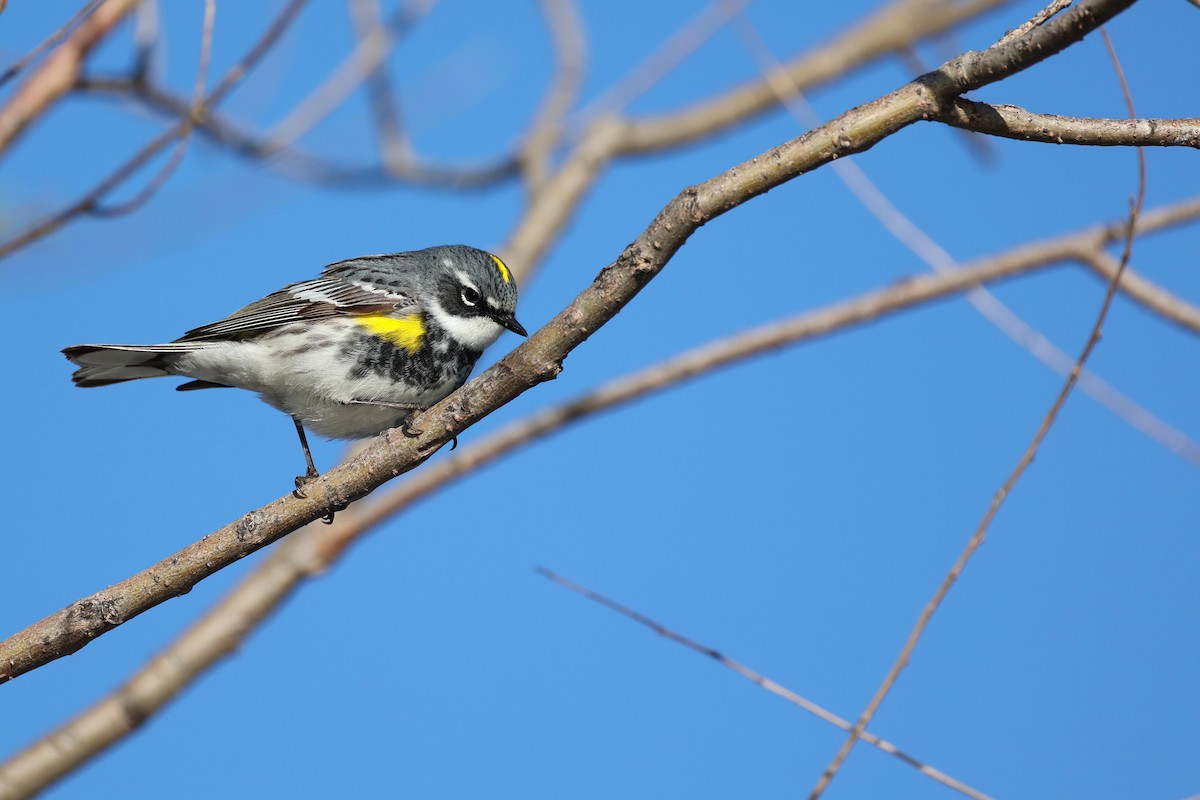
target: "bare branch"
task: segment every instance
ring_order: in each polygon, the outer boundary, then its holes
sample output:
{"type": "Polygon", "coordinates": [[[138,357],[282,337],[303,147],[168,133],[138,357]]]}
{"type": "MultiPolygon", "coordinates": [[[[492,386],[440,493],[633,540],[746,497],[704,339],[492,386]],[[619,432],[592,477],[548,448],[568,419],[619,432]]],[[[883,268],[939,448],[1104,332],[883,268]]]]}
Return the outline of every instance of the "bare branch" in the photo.
{"type": "MultiPolygon", "coordinates": [[[[40,788],[106,749],[160,709],[184,687],[232,651],[307,579],[330,568],[343,556],[349,546],[414,503],[522,447],[549,436],[574,423],[746,359],[863,324],[988,283],[1079,258],[1124,235],[1126,220],[1023,246],[973,263],[950,274],[920,276],[872,293],[703,346],[610,383],[573,400],[510,425],[424,469],[373,502],[356,504],[338,515],[332,526],[310,526],[277,544],[265,560],[192,627],[110,696],[0,765],[0,786],[40,788]]],[[[1138,222],[1138,236],[1200,219],[1200,199],[1147,212],[1138,222]]]]}
{"type": "Polygon", "coordinates": [[[1052,0],[1043,10],[1016,28],[1007,32],[999,41],[1000,44],[1005,44],[1020,38],[1035,28],[1043,24],[1069,6],[1073,0],[1052,0]]]}
{"type": "MultiPolygon", "coordinates": [[[[189,111],[189,116],[152,140],[108,177],[73,204],[33,223],[12,237],[0,244],[0,259],[56,230],[78,216],[94,212],[100,200],[131,177],[192,126],[189,111]]],[[[210,107],[220,102],[245,76],[275,43],[302,8],[306,0],[290,0],[243,59],[227,71],[222,80],[206,98],[203,104],[210,107]]]]}
{"type": "Polygon", "coordinates": [[[21,86],[0,110],[0,153],[5,152],[27,127],[57,101],[71,90],[88,53],[107,36],[139,0],[104,0],[103,4],[81,22],[21,86]]]}
{"type": "MultiPolygon", "coordinates": [[[[817,717],[845,731],[849,731],[853,728],[849,722],[798,694],[716,650],[690,639],[636,611],[588,588],[567,579],[548,569],[539,566],[534,571],[559,586],[613,611],[649,629],[660,636],[708,658],[744,677],[767,691],[796,705],[817,717]]],[[[905,753],[891,743],[863,730],[858,736],[864,741],[912,766],[928,777],[975,800],[990,800],[988,796],[905,753]]]]}
{"type": "MultiPolygon", "coordinates": [[[[1137,193],[1131,204],[1121,260],[1116,274],[1110,282],[1100,309],[1087,341],[1072,370],[1021,458],[998,491],[966,546],[932,598],[922,611],[899,654],[882,683],[856,722],[850,734],[811,792],[808,800],[818,800],[830,783],[910,660],[917,644],[940,605],[984,540],[992,522],[1003,504],[1032,462],[1078,380],[1095,346],[1099,343],[1104,324],[1121,281],[1121,276],[1131,258],[1135,232],[1144,202],[1146,187],[1146,168],[1144,151],[1138,147],[1138,176],[1137,193]]],[[[1136,116],[1132,100],[1124,74],[1106,32],[1100,28],[1123,89],[1131,117],[1136,116]]]]}
{"type": "Polygon", "coordinates": [[[574,118],[572,129],[584,128],[597,117],[618,113],[651,88],[659,83],[744,8],[752,0],[711,0],[700,12],[677,30],[623,78],[608,88],[578,111],[574,118]]]}
{"type": "Polygon", "coordinates": [[[552,156],[562,137],[566,116],[576,100],[583,78],[586,60],[586,40],[578,11],[573,0],[539,0],[551,32],[556,65],[554,78],[550,85],[532,124],[519,156],[525,178],[535,190],[547,180],[552,156]]]}
{"type": "MultiPolygon", "coordinates": [[[[162,652],[145,664],[119,689],[50,734],[42,738],[0,766],[0,799],[17,800],[34,796],[115,743],[128,736],[220,658],[232,654],[239,642],[289,595],[304,564],[287,556],[298,552],[298,547],[276,549],[270,560],[255,568],[253,582],[245,581],[214,605],[207,614],[162,652]]],[[[296,536],[297,546],[303,540],[296,536]]]]}
{"type": "Polygon", "coordinates": [[[96,203],[89,211],[92,215],[110,217],[130,213],[149,201],[174,173],[183,160],[195,121],[204,115],[204,97],[211,55],[213,27],[215,16],[215,0],[205,0],[205,8],[201,39],[200,57],[194,87],[192,105],[182,129],[178,135],[178,141],[168,160],[149,183],[131,199],[114,206],[106,206],[96,203]]]}
{"type": "MultiPolygon", "coordinates": [[[[195,125],[195,131],[240,157],[263,163],[265,167],[285,177],[325,186],[368,188],[393,186],[398,178],[416,185],[445,189],[477,189],[514,177],[518,172],[514,157],[505,156],[496,162],[475,167],[447,167],[413,162],[381,166],[344,164],[291,145],[281,149],[277,143],[220,116],[210,108],[195,125]]],[[[138,83],[127,78],[86,77],[79,81],[77,89],[131,97],[152,110],[178,117],[187,117],[188,102],[151,83],[138,83]]]]}
{"type": "Polygon", "coordinates": [[[1006,138],[1055,144],[1106,146],[1127,146],[1200,147],[1200,118],[1166,119],[1119,119],[1083,118],[1035,113],[1013,105],[993,105],[959,98],[943,110],[936,119],[958,128],[1006,138]]]}
{"type": "MultiPolygon", "coordinates": [[[[642,121],[623,122],[611,115],[595,117],[554,175],[542,185],[502,249],[504,258],[514,265],[518,279],[524,279],[564,227],[600,171],[616,158],[675,145],[717,132],[742,120],[766,110],[778,101],[768,81],[759,81],[682,112],[642,121]]],[[[921,37],[937,33],[1000,4],[1005,0],[973,0],[948,5],[937,0],[897,0],[864,22],[850,27],[828,44],[796,59],[786,69],[786,77],[802,90],[836,78],[872,60],[907,47],[921,37]]],[[[678,39],[664,47],[660,64],[658,52],[639,71],[648,73],[639,84],[623,90],[625,94],[642,90],[651,77],[656,80],[740,7],[735,2],[728,13],[723,10],[729,0],[719,0],[711,15],[705,14],[687,26],[678,39]]]]}
{"type": "MultiPolygon", "coordinates": [[[[385,167],[393,165],[400,167],[411,158],[410,142],[401,119],[395,89],[392,83],[385,53],[383,57],[377,58],[377,66],[366,77],[365,81],[380,148],[381,160],[385,167]]],[[[368,42],[377,41],[381,47],[384,42],[374,37],[374,32],[383,28],[383,19],[378,0],[348,0],[348,10],[361,46],[365,46],[368,42]]]]}
{"type": "Polygon", "coordinates": [[[114,586],[83,599],[0,643],[0,681],[7,680],[75,651],[101,635],[158,604],[187,591],[202,579],[329,512],[359,499],[393,477],[418,466],[452,438],[535,385],[556,377],[566,356],[610,320],[654,278],[699,227],[743,203],[839,157],[868,149],[888,136],[924,118],[953,97],[1036,64],[1073,43],[1130,5],[1134,0],[1084,0],[1078,6],[1011,46],[994,46],[983,53],[969,53],[879,99],[849,111],[821,127],[686,190],[667,204],[643,233],[553,320],[483,374],[411,421],[422,433],[414,438],[394,429],[382,433],[357,458],[332,470],[308,485],[304,499],[289,495],[249,513],[154,566],[114,586]]]}
{"type": "MultiPolygon", "coordinates": [[[[1175,323],[1194,334],[1200,334],[1200,307],[1191,304],[1135,272],[1127,267],[1121,277],[1120,287],[1123,292],[1150,310],[1175,323]]],[[[1080,254],[1080,260],[1107,282],[1115,281],[1119,268],[1119,261],[1101,249],[1080,254]]]]}
{"type": "MultiPolygon", "coordinates": [[[[852,159],[839,159],[830,166],[842,182],[880,224],[933,271],[957,270],[959,265],[949,253],[896,206],[852,159]]],[[[1079,388],[1123,422],[1200,468],[1200,446],[1092,372],[1086,370],[1079,380],[1079,388]]],[[[1075,367],[1077,360],[1028,323],[985,288],[975,288],[967,293],[967,300],[984,318],[1040,362],[1065,378],[1075,367]]],[[[820,124],[821,120],[809,106],[802,92],[787,84],[787,78],[768,47],[747,17],[741,16],[736,19],[736,30],[780,100],[802,127],[820,124]]]]}
{"type": "Polygon", "coordinates": [[[162,32],[158,0],[141,0],[137,7],[134,24],[134,40],[135,50],[134,63],[130,71],[131,79],[138,82],[146,82],[158,73],[158,61],[161,50],[162,32]]]}
{"type": "Polygon", "coordinates": [[[265,137],[276,150],[293,144],[346,100],[368,76],[376,72],[396,45],[435,4],[438,0],[409,0],[389,18],[384,26],[374,28],[334,70],[326,80],[268,133],[265,137]]]}
{"type": "MultiPolygon", "coordinates": [[[[891,4],[840,34],[827,44],[801,56],[783,69],[790,85],[806,90],[847,74],[856,67],[885,55],[901,51],[921,39],[945,30],[1003,4],[1007,0],[970,0],[966,2],[946,3],[939,0],[894,0],[891,4]]],[[[756,81],[685,110],[635,121],[628,133],[623,152],[642,153],[679,145],[743,122],[778,105],[769,79],[756,81]]]]}
{"type": "Polygon", "coordinates": [[[47,50],[59,42],[98,7],[103,0],[91,0],[56,31],[15,62],[0,75],[0,87],[9,82],[47,50]]]}

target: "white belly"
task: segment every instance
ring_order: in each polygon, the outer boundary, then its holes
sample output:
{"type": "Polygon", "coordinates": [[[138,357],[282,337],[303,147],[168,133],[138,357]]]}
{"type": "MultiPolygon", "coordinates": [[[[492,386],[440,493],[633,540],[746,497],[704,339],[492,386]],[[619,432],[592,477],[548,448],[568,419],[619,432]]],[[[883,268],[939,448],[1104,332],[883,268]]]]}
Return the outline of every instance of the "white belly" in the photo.
{"type": "Polygon", "coordinates": [[[375,435],[386,429],[399,426],[411,412],[406,410],[359,404],[350,401],[381,401],[429,407],[457,388],[458,382],[448,382],[416,392],[399,387],[390,377],[371,372],[362,377],[353,377],[336,344],[303,351],[304,333],[297,333],[262,342],[253,340],[217,343],[179,356],[172,365],[172,371],[180,375],[257,392],[265,402],[298,419],[312,432],[334,439],[357,439],[375,435]],[[289,352],[287,357],[279,357],[281,350],[289,352]]]}

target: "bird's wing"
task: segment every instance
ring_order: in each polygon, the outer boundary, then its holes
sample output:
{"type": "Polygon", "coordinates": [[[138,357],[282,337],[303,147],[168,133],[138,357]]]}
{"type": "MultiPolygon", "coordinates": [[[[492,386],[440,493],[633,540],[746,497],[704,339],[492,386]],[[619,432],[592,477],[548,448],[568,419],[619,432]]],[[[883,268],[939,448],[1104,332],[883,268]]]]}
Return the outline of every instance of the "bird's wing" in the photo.
{"type": "Polygon", "coordinates": [[[219,321],[187,331],[177,342],[235,338],[280,327],[286,324],[340,316],[389,313],[414,305],[413,300],[406,295],[332,277],[324,277],[292,284],[250,304],[219,321]]]}

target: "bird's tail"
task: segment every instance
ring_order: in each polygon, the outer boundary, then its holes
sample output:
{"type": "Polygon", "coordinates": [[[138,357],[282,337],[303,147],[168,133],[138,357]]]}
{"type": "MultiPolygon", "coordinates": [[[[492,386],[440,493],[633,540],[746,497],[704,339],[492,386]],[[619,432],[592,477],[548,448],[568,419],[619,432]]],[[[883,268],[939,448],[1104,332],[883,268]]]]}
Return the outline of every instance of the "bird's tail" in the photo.
{"type": "Polygon", "coordinates": [[[138,379],[171,375],[170,364],[173,360],[172,356],[197,349],[196,344],[170,343],[155,345],[77,345],[66,348],[62,351],[67,358],[81,367],[72,376],[73,383],[80,387],[98,387],[138,379]]]}

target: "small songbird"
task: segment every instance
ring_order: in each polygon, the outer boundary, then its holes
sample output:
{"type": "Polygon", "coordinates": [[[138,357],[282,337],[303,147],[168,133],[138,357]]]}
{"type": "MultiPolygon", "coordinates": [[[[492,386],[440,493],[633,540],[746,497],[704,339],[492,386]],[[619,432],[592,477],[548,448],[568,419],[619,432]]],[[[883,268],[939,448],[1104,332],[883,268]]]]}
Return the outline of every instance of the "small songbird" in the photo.
{"type": "Polygon", "coordinates": [[[79,368],[72,377],[78,387],[96,387],[138,379],[174,375],[193,379],[178,390],[235,387],[258,392],[262,400],[292,417],[305,455],[307,472],[296,479],[297,490],[317,476],[304,428],[330,438],[351,439],[372,436],[392,427],[406,426],[409,416],[440,401],[464,383],[482,353],[506,329],[525,337],[528,333],[515,317],[517,291],[510,269],[495,255],[464,245],[447,245],[418,251],[360,257],[331,264],[315,279],[290,284],[216,322],[193,329],[172,343],[152,345],[76,345],[62,350],[79,368]]]}

